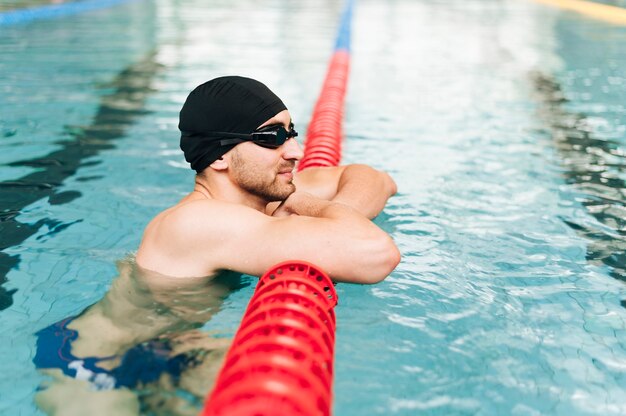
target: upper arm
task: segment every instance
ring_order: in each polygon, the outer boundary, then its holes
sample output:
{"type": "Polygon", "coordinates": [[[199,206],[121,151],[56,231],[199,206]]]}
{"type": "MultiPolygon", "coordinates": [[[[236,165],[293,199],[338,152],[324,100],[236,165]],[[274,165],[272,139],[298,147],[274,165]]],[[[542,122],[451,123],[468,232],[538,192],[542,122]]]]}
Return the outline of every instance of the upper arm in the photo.
{"type": "Polygon", "coordinates": [[[317,265],[338,280],[362,283],[371,283],[382,280],[395,266],[399,260],[399,254],[392,241],[381,229],[380,233],[362,232],[353,229],[350,224],[326,218],[318,218],[294,215],[278,218],[265,215],[249,208],[229,203],[219,215],[219,219],[214,218],[192,228],[195,242],[193,247],[212,270],[227,269],[258,276],[277,263],[289,260],[304,260],[317,265]]]}

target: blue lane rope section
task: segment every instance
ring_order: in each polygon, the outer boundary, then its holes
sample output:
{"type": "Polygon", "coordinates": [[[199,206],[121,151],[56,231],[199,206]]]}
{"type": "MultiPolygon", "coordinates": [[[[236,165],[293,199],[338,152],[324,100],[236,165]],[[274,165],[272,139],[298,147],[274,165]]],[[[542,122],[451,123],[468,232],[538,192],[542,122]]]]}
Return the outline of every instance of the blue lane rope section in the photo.
{"type": "Polygon", "coordinates": [[[335,47],[335,51],[343,50],[349,53],[350,51],[350,47],[351,25],[353,8],[354,4],[354,0],[347,0],[343,14],[341,20],[340,27],[338,33],[335,47]]]}
{"type": "Polygon", "coordinates": [[[109,7],[124,3],[127,3],[138,0],[87,0],[83,1],[74,2],[50,5],[16,10],[0,13],[0,26],[25,23],[37,20],[46,19],[57,18],[81,13],[109,7]]]}

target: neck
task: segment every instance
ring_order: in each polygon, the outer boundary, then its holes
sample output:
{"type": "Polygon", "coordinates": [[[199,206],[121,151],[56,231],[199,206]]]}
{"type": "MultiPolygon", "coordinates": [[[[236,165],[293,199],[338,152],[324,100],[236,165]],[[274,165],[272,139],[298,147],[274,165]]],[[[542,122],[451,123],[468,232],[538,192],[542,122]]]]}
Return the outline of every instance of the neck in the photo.
{"type": "Polygon", "coordinates": [[[212,199],[213,197],[211,192],[208,187],[197,178],[196,179],[194,189],[191,193],[195,192],[198,193],[202,195],[207,199],[212,199]]]}
{"type": "Polygon", "coordinates": [[[197,176],[193,192],[207,199],[214,199],[244,205],[261,212],[265,213],[266,207],[268,203],[265,199],[249,193],[235,185],[224,177],[208,177],[197,176]]]}

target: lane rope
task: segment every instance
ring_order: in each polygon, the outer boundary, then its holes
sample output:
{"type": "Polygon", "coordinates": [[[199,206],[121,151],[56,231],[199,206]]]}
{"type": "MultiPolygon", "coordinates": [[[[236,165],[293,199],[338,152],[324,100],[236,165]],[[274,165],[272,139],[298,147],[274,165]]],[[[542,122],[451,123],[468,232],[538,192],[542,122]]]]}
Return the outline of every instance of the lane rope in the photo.
{"type": "Polygon", "coordinates": [[[350,45],[351,25],[354,1],[348,0],[342,16],[334,51],[329,64],[320,94],[315,105],[307,131],[304,147],[304,155],[298,166],[298,171],[317,166],[337,166],[341,160],[342,136],[342,126],[350,65],[350,45]]]}
{"type": "Polygon", "coordinates": [[[205,405],[203,416],[271,416],[275,415],[294,416],[330,415],[336,318],[333,309],[337,302],[337,295],[331,279],[315,265],[301,261],[279,263],[266,272],[260,279],[222,366],[215,385],[205,405]]]}
{"type": "MultiPolygon", "coordinates": [[[[238,330],[228,351],[212,392],[207,397],[202,416],[236,415],[241,416],[319,416],[330,416],[332,407],[332,387],[336,320],[334,309],[338,299],[332,280],[318,266],[302,261],[290,261],[273,266],[261,277],[245,312],[238,330]]],[[[308,128],[304,156],[300,162],[298,170],[316,166],[337,166],[341,157],[341,134],[344,102],[349,70],[351,21],[353,0],[348,0],[342,16],[334,52],[308,128]]]]}
{"type": "Polygon", "coordinates": [[[37,20],[58,18],[111,7],[124,3],[134,2],[139,0],[86,0],[73,2],[57,4],[53,4],[36,7],[0,12],[0,26],[28,23],[37,20]]]}

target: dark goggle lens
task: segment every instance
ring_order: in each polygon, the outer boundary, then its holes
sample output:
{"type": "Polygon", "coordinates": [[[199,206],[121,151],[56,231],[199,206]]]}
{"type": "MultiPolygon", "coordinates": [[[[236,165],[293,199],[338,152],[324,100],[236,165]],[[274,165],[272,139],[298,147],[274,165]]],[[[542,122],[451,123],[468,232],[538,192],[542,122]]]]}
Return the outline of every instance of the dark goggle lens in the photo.
{"type": "Polygon", "coordinates": [[[297,137],[298,133],[293,128],[293,123],[290,126],[290,131],[288,131],[281,125],[272,125],[264,127],[256,131],[251,134],[253,142],[263,147],[276,148],[285,143],[288,138],[297,137]]]}

